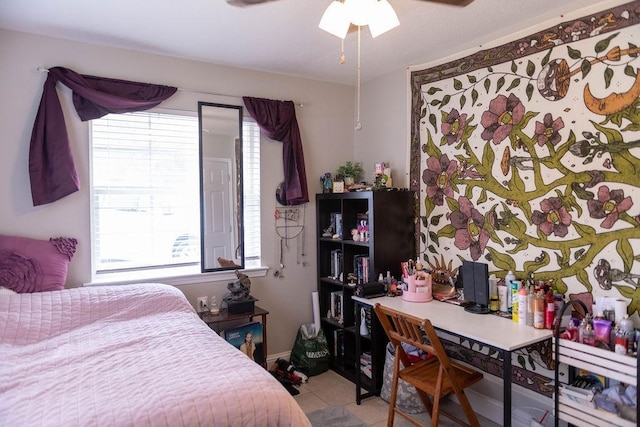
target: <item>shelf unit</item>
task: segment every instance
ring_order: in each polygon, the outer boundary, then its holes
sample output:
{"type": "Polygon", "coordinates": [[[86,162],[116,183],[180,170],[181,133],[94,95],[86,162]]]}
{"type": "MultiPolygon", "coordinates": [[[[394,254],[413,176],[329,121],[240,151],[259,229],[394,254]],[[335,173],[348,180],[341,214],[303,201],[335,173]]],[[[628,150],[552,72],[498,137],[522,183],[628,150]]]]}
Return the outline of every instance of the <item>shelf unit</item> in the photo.
{"type": "MultiPolygon", "coordinates": [[[[638,424],[622,418],[614,414],[576,402],[559,393],[559,364],[563,363],[569,366],[569,382],[573,381],[576,369],[582,369],[601,376],[627,384],[637,386],[640,381],[640,374],[638,370],[638,357],[617,354],[611,351],[559,338],[559,325],[557,325],[554,338],[555,358],[555,390],[554,394],[555,414],[555,426],[561,420],[577,426],[599,426],[606,425],[611,426],[634,427],[638,424]]],[[[586,313],[586,307],[581,301],[573,300],[565,304],[560,312],[560,318],[567,308],[580,304],[586,313]]],[[[636,416],[640,418],[640,409],[636,400],[636,416]]]]}
{"type": "Polygon", "coordinates": [[[371,305],[364,304],[355,300],[355,305],[356,320],[355,331],[359,331],[361,318],[358,314],[362,308],[367,310],[370,321],[369,332],[367,335],[356,334],[355,339],[355,355],[361,355],[366,352],[370,354],[371,358],[371,377],[363,374],[360,370],[361,366],[359,360],[356,360],[356,372],[360,371],[359,375],[355,375],[356,393],[356,403],[359,405],[364,398],[375,396],[380,394],[383,382],[383,370],[385,362],[386,352],[386,347],[388,339],[371,305]],[[362,392],[363,388],[366,392],[362,392]]]}
{"type": "Polygon", "coordinates": [[[399,278],[401,273],[401,263],[416,256],[413,217],[414,195],[411,191],[372,191],[316,194],[318,290],[322,327],[327,338],[332,359],[331,369],[368,391],[367,395],[361,395],[358,387],[358,399],[379,393],[382,385],[382,376],[386,338],[373,312],[371,335],[361,340],[355,340],[359,335],[360,311],[353,299],[355,288],[348,284],[347,275],[354,272],[354,261],[361,257],[368,257],[367,283],[377,282],[379,274],[385,276],[388,270],[393,277],[399,278]],[[336,213],[342,216],[342,238],[322,237],[336,213]],[[360,373],[359,363],[361,351],[372,352],[372,379],[360,373]],[[368,226],[369,241],[353,241],[351,232],[363,219],[365,213],[368,226]],[[342,323],[331,317],[331,295],[335,292],[342,296],[342,323]],[[339,269],[342,274],[332,278],[332,260],[339,250],[339,269]]]}

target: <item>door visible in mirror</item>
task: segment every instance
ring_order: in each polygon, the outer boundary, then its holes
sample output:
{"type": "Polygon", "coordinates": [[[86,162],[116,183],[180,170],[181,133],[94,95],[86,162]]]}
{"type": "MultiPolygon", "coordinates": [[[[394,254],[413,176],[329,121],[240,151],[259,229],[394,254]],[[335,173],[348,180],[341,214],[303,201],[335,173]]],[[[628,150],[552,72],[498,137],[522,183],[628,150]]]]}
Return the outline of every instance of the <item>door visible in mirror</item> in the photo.
{"type": "Polygon", "coordinates": [[[201,245],[201,268],[202,272],[244,268],[242,190],[242,106],[199,102],[198,106],[200,133],[201,245]]]}

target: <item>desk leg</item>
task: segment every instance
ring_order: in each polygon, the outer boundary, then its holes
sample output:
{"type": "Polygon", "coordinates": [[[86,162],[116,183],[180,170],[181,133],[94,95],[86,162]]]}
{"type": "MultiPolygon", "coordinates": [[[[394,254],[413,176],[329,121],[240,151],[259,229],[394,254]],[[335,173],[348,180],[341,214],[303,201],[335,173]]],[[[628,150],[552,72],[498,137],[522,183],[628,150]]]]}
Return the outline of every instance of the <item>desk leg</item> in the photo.
{"type": "Polygon", "coordinates": [[[503,412],[503,426],[507,427],[511,427],[511,385],[512,387],[511,380],[512,376],[511,363],[511,351],[503,351],[503,405],[504,403],[503,412]]]}
{"type": "MultiPolygon", "coordinates": [[[[359,334],[360,329],[361,319],[358,309],[361,309],[357,302],[356,302],[355,306],[356,310],[355,321],[355,362],[355,375],[356,397],[356,404],[360,406],[362,398],[360,391],[361,387],[360,366],[361,339],[360,332],[359,334]]],[[[334,342],[334,347],[336,344],[334,342]]]]}

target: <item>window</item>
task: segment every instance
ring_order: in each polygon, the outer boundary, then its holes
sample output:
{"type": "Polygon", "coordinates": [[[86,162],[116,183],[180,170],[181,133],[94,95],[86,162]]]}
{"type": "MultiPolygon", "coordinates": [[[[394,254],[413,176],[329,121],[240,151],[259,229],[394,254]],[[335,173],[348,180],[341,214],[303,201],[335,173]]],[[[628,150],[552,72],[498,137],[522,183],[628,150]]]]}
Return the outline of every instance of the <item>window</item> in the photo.
{"type": "MultiPolygon", "coordinates": [[[[93,253],[94,271],[101,273],[122,270],[157,269],[200,264],[199,143],[197,117],[153,112],[113,114],[92,121],[92,177],[93,253]]],[[[244,125],[244,165],[245,235],[252,237],[245,241],[245,257],[260,265],[260,201],[259,180],[252,175],[259,174],[259,130],[256,123],[244,125]]]]}
{"type": "Polygon", "coordinates": [[[244,223],[244,239],[245,265],[248,267],[258,267],[261,263],[261,235],[260,212],[260,128],[252,118],[243,118],[243,181],[244,189],[243,193],[244,223]]]}

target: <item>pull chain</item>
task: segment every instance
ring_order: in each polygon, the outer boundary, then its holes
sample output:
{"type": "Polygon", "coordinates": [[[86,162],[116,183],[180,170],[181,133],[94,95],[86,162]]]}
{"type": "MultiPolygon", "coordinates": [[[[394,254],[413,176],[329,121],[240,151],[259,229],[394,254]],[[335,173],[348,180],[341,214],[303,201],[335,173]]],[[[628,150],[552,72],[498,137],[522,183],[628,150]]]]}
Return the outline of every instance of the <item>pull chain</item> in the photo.
{"type": "Polygon", "coordinates": [[[360,120],[360,98],[361,76],[361,28],[362,27],[358,26],[358,41],[357,64],[357,117],[355,129],[360,131],[362,127],[360,120]]]}

